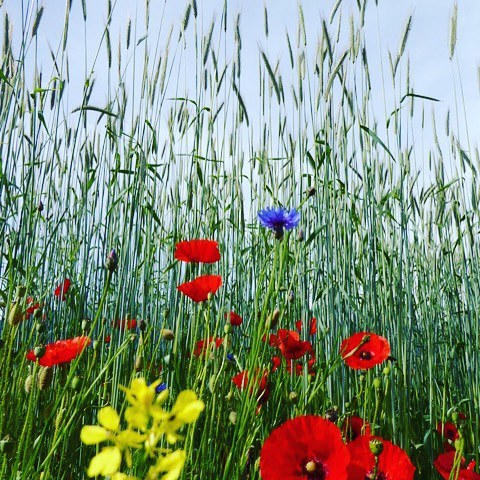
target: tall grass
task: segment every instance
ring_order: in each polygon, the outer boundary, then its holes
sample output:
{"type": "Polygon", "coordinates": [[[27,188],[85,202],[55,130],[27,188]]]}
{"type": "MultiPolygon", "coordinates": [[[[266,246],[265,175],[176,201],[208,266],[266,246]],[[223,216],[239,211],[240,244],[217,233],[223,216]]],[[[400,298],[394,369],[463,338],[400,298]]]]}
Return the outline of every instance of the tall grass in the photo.
{"type": "MultiPolygon", "coordinates": [[[[67,2],[62,37],[52,49],[49,69],[38,62],[44,6],[38,1],[26,5],[21,25],[13,25],[5,10],[0,87],[1,171],[0,235],[3,357],[0,386],[0,478],[82,479],[93,449],[79,445],[79,427],[95,421],[97,409],[107,403],[122,406],[123,393],[118,389],[140,371],[152,381],[160,376],[175,393],[187,387],[196,390],[207,405],[204,414],[185,437],[190,457],[182,478],[202,479],[259,478],[257,459],[261,444],[275,426],[298,413],[324,414],[336,406],[340,415],[357,413],[375,424],[375,432],[405,448],[417,468],[417,478],[435,478],[433,460],[442,446],[435,427],[455,410],[467,413],[466,452],[479,461],[479,299],[477,149],[464,147],[449,116],[444,132],[435,113],[435,99],[413,89],[406,47],[413,17],[407,19],[397,54],[390,55],[390,76],[383,79],[383,87],[396,106],[381,119],[374,115],[372,81],[363,29],[365,15],[375,15],[375,7],[362,0],[349,19],[339,2],[319,27],[317,43],[312,44],[300,5],[296,36],[287,32],[281,59],[270,55],[267,47],[254,52],[242,49],[242,24],[246,19],[225,7],[209,20],[201,17],[196,1],[187,4],[179,25],[150,24],[147,1],[143,13],[129,19],[108,0],[105,26],[91,61],[85,53],[83,91],[71,91],[70,69],[82,59],[69,57],[71,2],[67,2]],[[282,328],[293,328],[295,320],[317,317],[320,330],[315,340],[316,376],[293,376],[279,371],[270,377],[270,399],[257,415],[255,399],[235,389],[230,378],[243,369],[268,367],[272,351],[262,340],[266,319],[278,307],[282,328]],[[25,352],[39,344],[81,334],[82,330],[97,342],[68,368],[57,368],[51,389],[24,391],[25,379],[38,373],[25,359],[25,352]],[[341,339],[360,330],[379,332],[389,339],[395,359],[390,372],[376,371],[361,375],[340,366],[327,376],[326,372],[337,361],[341,339]],[[303,242],[293,232],[279,243],[257,224],[258,209],[277,204],[301,206],[303,242]],[[223,258],[216,266],[182,266],[172,259],[175,242],[191,238],[212,238],[218,240],[223,258]],[[222,274],[224,285],[212,301],[197,306],[181,296],[175,287],[198,272],[222,274]],[[45,320],[23,321],[13,335],[6,321],[18,284],[44,305],[45,320]],[[199,338],[224,335],[224,314],[232,309],[243,315],[244,323],[211,359],[190,356],[199,338]],[[111,322],[128,315],[148,322],[144,333],[112,330],[111,322]],[[257,54],[259,82],[252,91],[242,58],[257,54]],[[111,248],[119,252],[119,270],[109,277],[103,265],[111,248]],[[65,303],[55,298],[52,291],[66,277],[73,282],[65,303]],[[434,129],[434,144],[418,151],[419,120],[425,132],[434,129]],[[175,331],[173,343],[162,338],[161,328],[175,331]],[[120,24],[121,37],[114,35],[113,23],[120,24]],[[236,357],[234,364],[225,358],[231,351],[236,357]],[[299,402],[292,403],[289,392],[295,392],[299,402]],[[14,355],[5,355],[11,342],[14,355]]],[[[85,42],[89,36],[90,3],[82,2],[85,42]]],[[[450,57],[455,57],[456,5],[451,30],[450,57]]],[[[265,6],[264,31],[266,40],[274,28],[265,6]]]]}

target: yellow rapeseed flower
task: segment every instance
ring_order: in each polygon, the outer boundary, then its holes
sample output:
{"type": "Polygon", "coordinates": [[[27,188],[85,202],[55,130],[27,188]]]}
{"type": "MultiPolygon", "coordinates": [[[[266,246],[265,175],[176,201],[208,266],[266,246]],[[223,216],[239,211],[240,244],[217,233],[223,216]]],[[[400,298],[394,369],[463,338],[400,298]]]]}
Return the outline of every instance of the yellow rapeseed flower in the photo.
{"type": "Polygon", "coordinates": [[[186,459],[186,453],[182,450],[177,450],[166,455],[159,457],[155,465],[150,468],[147,475],[146,480],[157,480],[160,474],[166,472],[161,478],[161,480],[177,480],[180,475],[186,459]]]}
{"type": "Polygon", "coordinates": [[[91,459],[87,474],[90,478],[99,475],[112,475],[118,472],[120,468],[122,457],[122,452],[124,452],[127,465],[131,467],[131,454],[129,448],[141,448],[144,440],[145,436],[130,429],[120,431],[120,418],[116,410],[109,406],[101,409],[98,413],[98,419],[100,426],[92,425],[82,427],[80,437],[82,442],[88,445],[98,444],[105,441],[114,442],[114,446],[105,447],[96,455],[91,459]]]}

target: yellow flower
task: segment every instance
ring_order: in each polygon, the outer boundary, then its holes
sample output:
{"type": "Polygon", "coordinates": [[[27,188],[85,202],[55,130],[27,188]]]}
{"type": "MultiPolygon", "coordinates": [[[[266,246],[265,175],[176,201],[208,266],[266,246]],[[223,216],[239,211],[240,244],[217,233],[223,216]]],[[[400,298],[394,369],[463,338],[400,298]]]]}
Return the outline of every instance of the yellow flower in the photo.
{"type": "Polygon", "coordinates": [[[180,475],[186,459],[186,453],[182,450],[177,450],[164,456],[159,457],[156,464],[149,469],[147,477],[147,480],[157,480],[159,475],[164,472],[167,472],[161,478],[161,480],[177,480],[180,475]]]}
{"type": "Polygon", "coordinates": [[[105,447],[96,455],[91,459],[87,474],[90,478],[98,475],[112,475],[118,471],[120,467],[122,458],[122,451],[125,451],[125,458],[128,466],[132,465],[130,448],[141,448],[144,440],[146,436],[129,429],[122,431],[120,429],[120,418],[117,412],[112,407],[108,406],[101,409],[98,413],[98,419],[100,426],[93,425],[85,426],[81,429],[80,437],[83,443],[90,445],[97,444],[108,440],[115,444],[112,446],[105,447]]]}
{"type": "Polygon", "coordinates": [[[147,385],[144,378],[137,378],[132,381],[130,388],[121,387],[126,393],[126,397],[130,405],[125,412],[125,419],[131,427],[145,431],[148,427],[151,416],[157,419],[164,417],[165,413],[161,406],[168,397],[168,392],[166,389],[156,397],[155,388],[161,383],[160,379],[150,385],[147,385]]]}
{"type": "Polygon", "coordinates": [[[163,432],[166,433],[168,443],[174,443],[181,438],[176,432],[185,424],[193,423],[198,417],[205,407],[204,402],[198,399],[196,393],[190,390],[181,391],[171,411],[163,420],[160,427],[163,432]]]}

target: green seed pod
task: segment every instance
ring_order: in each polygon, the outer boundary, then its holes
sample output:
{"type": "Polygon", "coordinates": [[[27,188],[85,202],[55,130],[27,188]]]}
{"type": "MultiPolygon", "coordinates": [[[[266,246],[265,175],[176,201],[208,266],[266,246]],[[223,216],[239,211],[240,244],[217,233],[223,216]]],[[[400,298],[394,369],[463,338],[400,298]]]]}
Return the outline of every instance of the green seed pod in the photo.
{"type": "Polygon", "coordinates": [[[377,377],[373,380],[373,385],[375,389],[379,389],[381,387],[382,383],[381,379],[377,377]]]}
{"type": "Polygon", "coordinates": [[[380,456],[383,451],[383,443],[378,439],[372,439],[369,443],[370,450],[373,455],[377,457],[380,456]]]}
{"type": "Polygon", "coordinates": [[[78,376],[74,376],[71,381],[71,386],[72,390],[77,391],[79,391],[81,387],[81,382],[79,377],[78,376]]]}
{"type": "Polygon", "coordinates": [[[383,370],[383,374],[386,376],[388,376],[391,372],[391,368],[389,367],[385,367],[383,370]]]}
{"type": "Polygon", "coordinates": [[[231,324],[227,324],[224,326],[224,330],[225,334],[229,334],[231,333],[233,328],[231,324]]]}
{"type": "Polygon", "coordinates": [[[51,367],[41,367],[39,370],[37,377],[37,382],[38,388],[42,391],[48,389],[52,383],[53,379],[53,368],[51,367]]]}
{"type": "Polygon", "coordinates": [[[34,354],[37,359],[41,359],[45,354],[46,350],[45,346],[41,345],[40,346],[36,346],[34,349],[34,354]]]}

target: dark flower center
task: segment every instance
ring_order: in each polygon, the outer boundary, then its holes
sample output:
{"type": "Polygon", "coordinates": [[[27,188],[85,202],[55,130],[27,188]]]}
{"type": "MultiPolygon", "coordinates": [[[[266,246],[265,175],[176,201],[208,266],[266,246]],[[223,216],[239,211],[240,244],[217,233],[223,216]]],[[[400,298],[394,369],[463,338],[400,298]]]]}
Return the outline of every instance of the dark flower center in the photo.
{"type": "Polygon", "coordinates": [[[360,355],[360,358],[363,360],[371,360],[373,356],[371,352],[369,351],[362,351],[360,355]]]}
{"type": "Polygon", "coordinates": [[[365,475],[365,476],[364,480],[388,480],[388,478],[386,474],[380,471],[380,473],[379,471],[375,477],[375,474],[372,472],[374,471],[372,471],[365,475]]]}
{"type": "Polygon", "coordinates": [[[324,463],[316,458],[305,460],[302,470],[302,475],[308,480],[326,480],[328,471],[324,463]]]}

